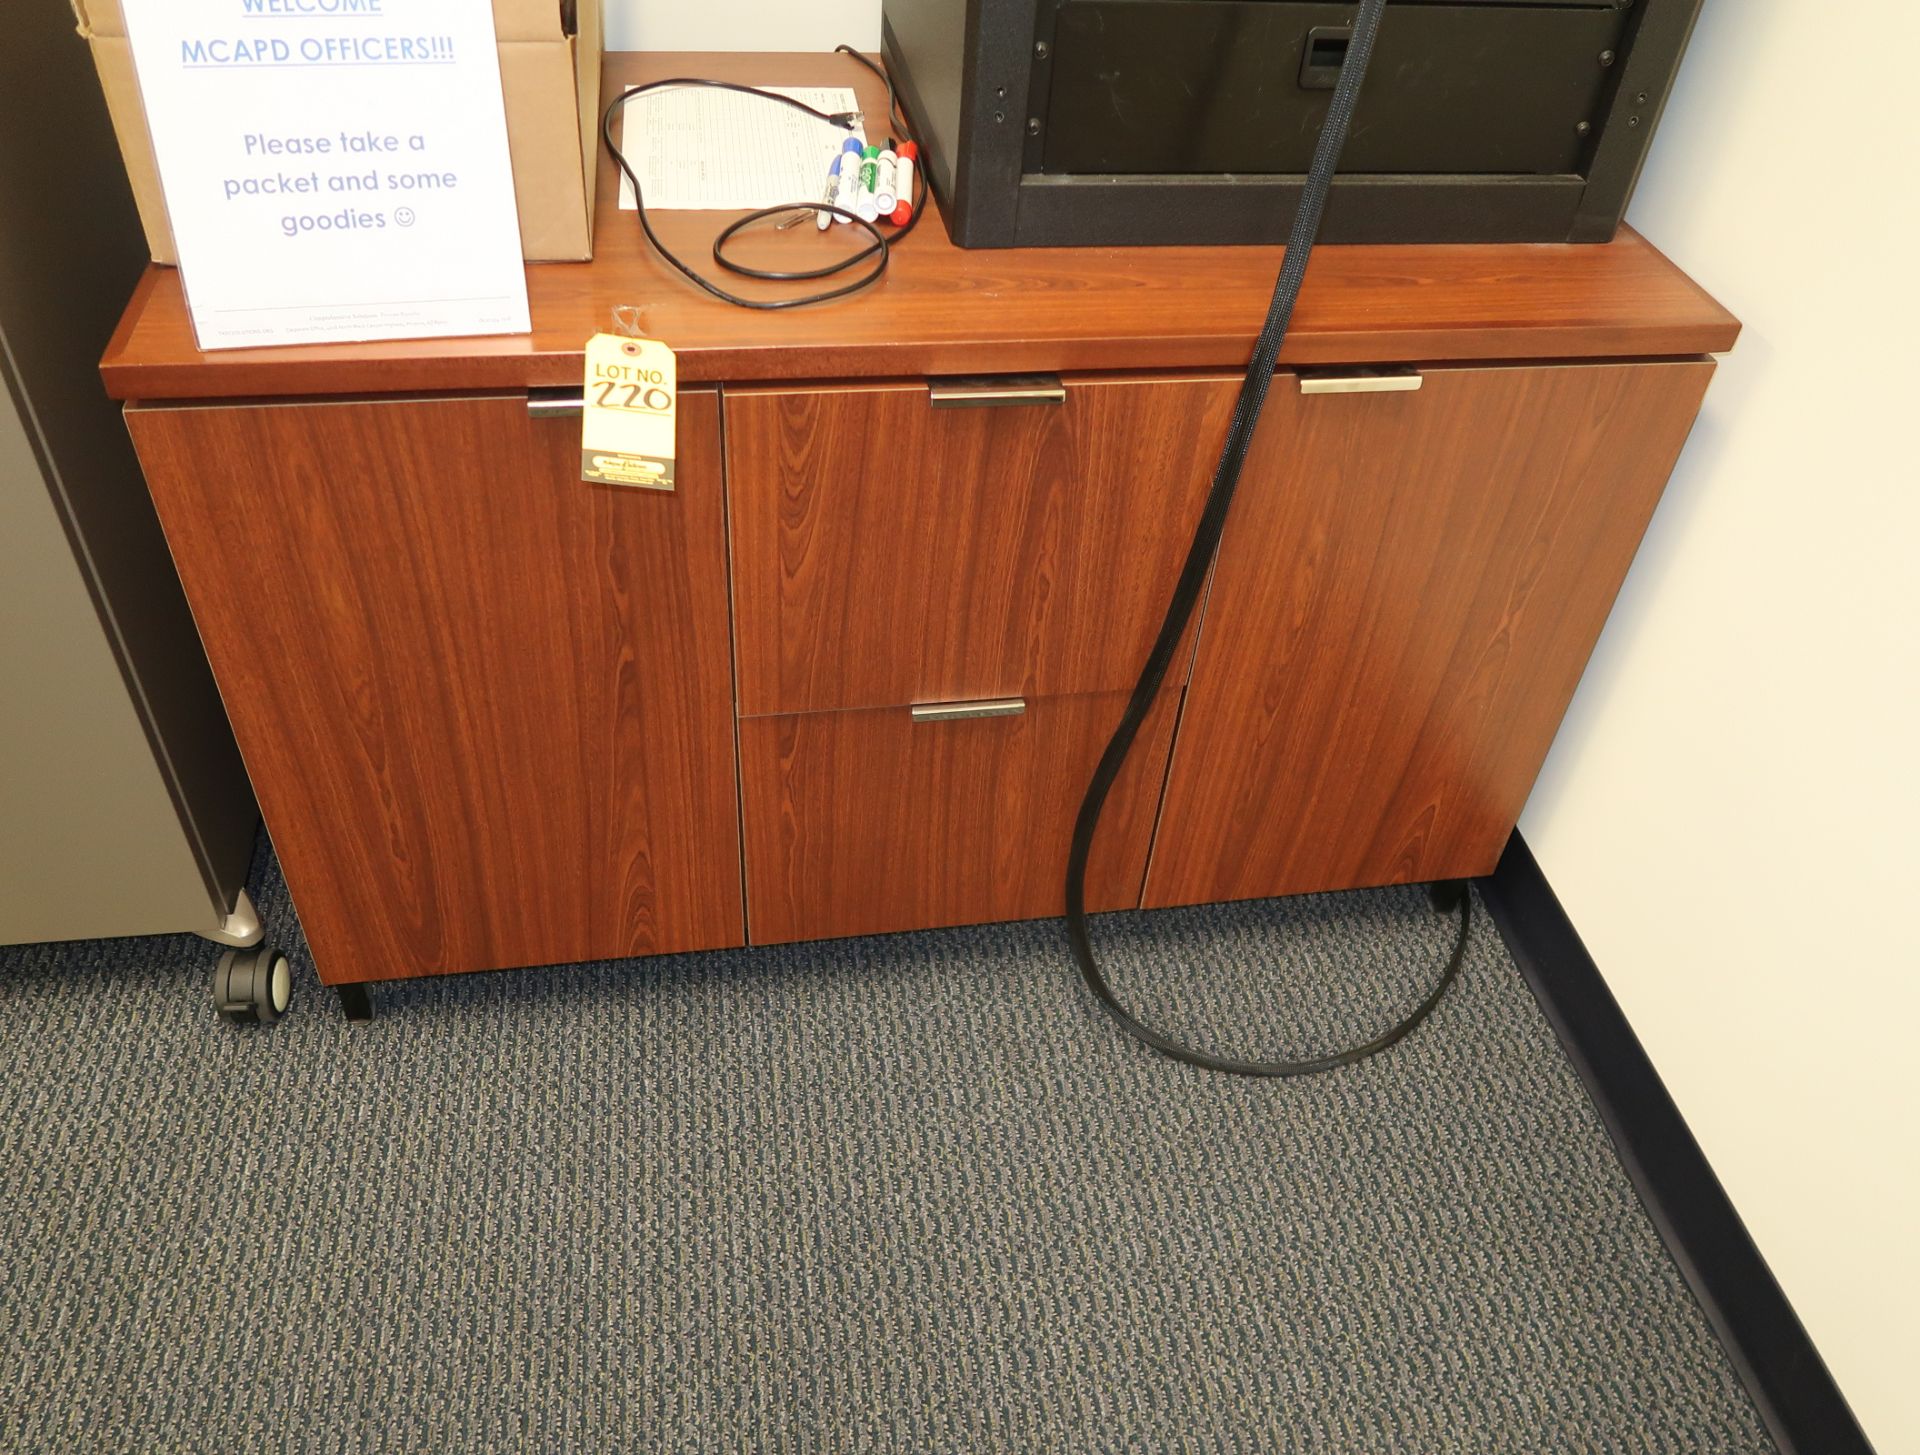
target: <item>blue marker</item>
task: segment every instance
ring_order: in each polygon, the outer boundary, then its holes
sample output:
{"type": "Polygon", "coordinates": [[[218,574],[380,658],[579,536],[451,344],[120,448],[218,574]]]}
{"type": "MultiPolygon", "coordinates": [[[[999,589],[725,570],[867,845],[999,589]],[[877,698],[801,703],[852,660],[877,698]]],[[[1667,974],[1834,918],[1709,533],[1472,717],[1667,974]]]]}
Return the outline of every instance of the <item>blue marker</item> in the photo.
{"type": "MultiPolygon", "coordinates": [[[[834,203],[849,213],[853,211],[857,201],[859,164],[865,143],[857,137],[850,137],[844,141],[835,164],[838,170],[834,203]],[[848,164],[849,153],[853,158],[852,164],[848,164]]],[[[833,214],[824,214],[841,223],[850,223],[851,217],[833,214]]]]}
{"type": "MultiPolygon", "coordinates": [[[[830,204],[835,202],[838,191],[842,159],[846,152],[837,153],[830,167],[822,198],[823,202],[830,204]]],[[[817,209],[815,215],[818,229],[823,231],[828,229],[834,218],[833,214],[823,209],[817,209]]]]}

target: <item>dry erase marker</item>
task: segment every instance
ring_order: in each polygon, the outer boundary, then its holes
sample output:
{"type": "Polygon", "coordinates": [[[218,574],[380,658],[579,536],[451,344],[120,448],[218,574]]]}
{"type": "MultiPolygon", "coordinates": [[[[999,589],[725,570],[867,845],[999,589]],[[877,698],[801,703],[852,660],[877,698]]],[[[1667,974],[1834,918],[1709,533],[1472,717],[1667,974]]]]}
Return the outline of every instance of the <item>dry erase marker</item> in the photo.
{"type": "MultiPolygon", "coordinates": [[[[836,202],[841,176],[841,160],[844,155],[844,151],[835,156],[831,165],[822,198],[823,203],[832,204],[836,202]]],[[[815,212],[817,227],[821,230],[827,230],[834,218],[834,214],[823,209],[815,212]]]]}
{"type": "MultiPolygon", "coordinates": [[[[843,144],[841,153],[837,159],[839,174],[834,203],[845,212],[854,212],[858,193],[858,158],[863,149],[863,141],[850,136],[843,144]],[[853,154],[853,160],[849,160],[849,153],[853,154]]],[[[838,214],[831,214],[836,222],[847,223],[851,220],[849,216],[838,214]]]]}
{"type": "Polygon", "coordinates": [[[897,196],[897,204],[891,215],[891,222],[903,227],[913,216],[913,178],[917,147],[911,140],[901,144],[898,149],[895,173],[895,192],[897,196]]]}
{"type": "Polygon", "coordinates": [[[861,154],[862,160],[858,169],[858,187],[856,198],[855,210],[864,221],[871,222],[877,220],[879,214],[875,194],[879,148],[869,144],[861,154]]]}
{"type": "Polygon", "coordinates": [[[897,155],[892,139],[888,139],[879,152],[876,169],[875,200],[877,217],[889,219],[897,204],[895,185],[897,155]]]}

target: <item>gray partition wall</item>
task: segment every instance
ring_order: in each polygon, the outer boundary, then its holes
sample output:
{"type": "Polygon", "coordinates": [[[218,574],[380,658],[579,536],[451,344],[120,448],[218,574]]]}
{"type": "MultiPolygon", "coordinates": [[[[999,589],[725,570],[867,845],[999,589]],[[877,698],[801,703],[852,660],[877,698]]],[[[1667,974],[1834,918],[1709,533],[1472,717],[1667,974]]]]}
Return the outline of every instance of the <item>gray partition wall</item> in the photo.
{"type": "MultiPolygon", "coordinates": [[[[218,932],[240,900],[257,824],[257,810],[119,414],[100,387],[95,364],[146,261],[145,245],[89,58],[64,0],[35,0],[10,9],[7,45],[0,47],[0,943],[171,931],[218,932]]],[[[260,569],[236,542],[235,569],[260,569]]]]}

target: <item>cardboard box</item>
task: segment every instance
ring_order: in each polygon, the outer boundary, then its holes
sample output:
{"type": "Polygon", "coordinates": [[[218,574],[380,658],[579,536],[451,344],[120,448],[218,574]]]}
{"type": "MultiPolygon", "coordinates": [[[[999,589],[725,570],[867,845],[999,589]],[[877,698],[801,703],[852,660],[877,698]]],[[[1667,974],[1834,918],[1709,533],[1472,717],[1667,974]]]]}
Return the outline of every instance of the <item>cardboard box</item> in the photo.
{"type": "MultiPolygon", "coordinates": [[[[592,257],[602,42],[602,0],[492,0],[524,257],[529,261],[580,261],[592,257]]],[[[178,261],[119,0],[71,0],[81,35],[89,42],[154,261],[170,264],[178,261]]]]}

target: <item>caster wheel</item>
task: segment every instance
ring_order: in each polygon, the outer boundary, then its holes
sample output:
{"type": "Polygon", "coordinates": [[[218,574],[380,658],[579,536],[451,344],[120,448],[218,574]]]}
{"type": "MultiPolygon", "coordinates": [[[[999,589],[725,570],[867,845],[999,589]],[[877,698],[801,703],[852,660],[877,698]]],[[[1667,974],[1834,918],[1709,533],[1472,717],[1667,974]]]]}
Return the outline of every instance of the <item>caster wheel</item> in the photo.
{"type": "Polygon", "coordinates": [[[291,971],[288,959],[269,944],[252,949],[231,949],[222,955],[214,970],[213,989],[215,1007],[222,1018],[235,1024],[275,1024],[288,1008],[291,991],[291,971]]]}

